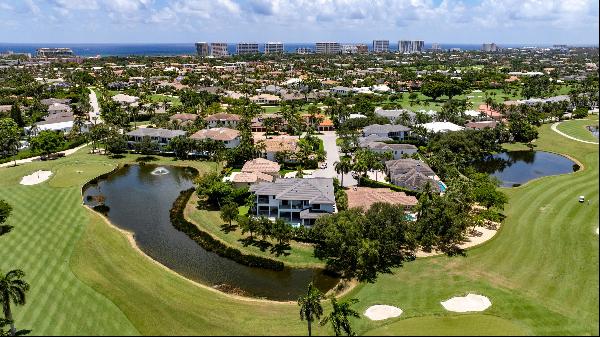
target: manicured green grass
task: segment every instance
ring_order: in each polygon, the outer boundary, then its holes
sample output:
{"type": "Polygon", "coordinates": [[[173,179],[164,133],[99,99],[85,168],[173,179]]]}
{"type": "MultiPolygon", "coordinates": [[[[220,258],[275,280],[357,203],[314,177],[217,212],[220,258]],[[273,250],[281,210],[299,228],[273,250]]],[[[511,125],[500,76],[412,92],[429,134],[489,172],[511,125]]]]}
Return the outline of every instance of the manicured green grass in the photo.
{"type": "Polygon", "coordinates": [[[403,320],[369,331],[367,335],[379,336],[384,335],[422,335],[426,336],[445,335],[454,335],[458,336],[471,335],[475,336],[490,335],[526,335],[525,331],[520,327],[509,320],[490,315],[470,314],[464,315],[445,317],[420,317],[403,320]]]}
{"type": "MultiPolygon", "coordinates": [[[[587,334],[598,335],[598,237],[595,233],[598,223],[598,146],[569,140],[550,130],[549,125],[543,125],[536,149],[568,154],[583,164],[584,169],[572,174],[541,178],[517,188],[507,189],[510,199],[505,211],[507,219],[494,239],[467,252],[467,257],[438,257],[419,259],[380,277],[375,283],[360,285],[345,296],[359,298],[356,308],[360,313],[373,304],[395,305],[405,310],[401,317],[384,321],[352,320],[358,334],[587,334]],[[473,291],[489,297],[494,304],[482,314],[458,314],[446,312],[438,302],[473,291]],[[585,195],[590,204],[577,202],[578,195],[585,195]]],[[[99,172],[111,170],[116,161],[100,156],[77,154],[52,162],[33,163],[13,168],[0,168],[0,197],[16,207],[9,222],[16,230],[0,239],[0,264],[3,270],[18,267],[24,269],[32,286],[26,306],[16,309],[16,321],[24,328],[33,328],[35,334],[109,334],[304,334],[307,326],[299,320],[297,304],[240,300],[197,286],[156,264],[133,248],[123,234],[106,224],[99,215],[82,207],[79,185],[99,172]],[[50,169],[57,174],[47,182],[34,186],[18,186],[19,178],[38,169],[50,169]],[[72,173],[80,166],[83,173],[72,173]]],[[[316,334],[330,334],[332,330],[315,326],[316,334]]],[[[131,161],[133,157],[128,156],[120,161],[131,161]]],[[[168,159],[159,163],[173,163],[168,159]]]]}
{"type": "MultiPolygon", "coordinates": [[[[582,163],[585,169],[573,174],[541,178],[517,188],[506,189],[510,199],[505,211],[507,218],[497,236],[489,242],[468,252],[466,258],[438,257],[418,260],[408,264],[393,275],[384,275],[374,284],[363,285],[349,295],[360,299],[361,310],[373,304],[386,304],[395,305],[405,310],[404,318],[436,315],[457,316],[444,311],[439,302],[454,296],[475,292],[489,297],[494,305],[484,313],[512,320],[527,333],[538,334],[598,334],[598,237],[595,233],[598,223],[598,147],[573,141],[552,132],[548,124],[540,129],[541,138],[536,142],[537,149],[567,153],[582,163]],[[578,195],[585,195],[591,204],[577,202],[578,195]]],[[[387,325],[390,334],[402,334],[402,318],[378,323],[362,320],[355,322],[362,333],[377,327],[376,332],[386,332],[382,328],[387,325]]],[[[438,329],[432,321],[423,331],[438,329]]]]}
{"type": "MultiPolygon", "coordinates": [[[[313,256],[313,246],[308,244],[299,243],[292,241],[290,244],[291,249],[286,252],[290,255],[277,255],[270,252],[270,247],[263,251],[258,247],[254,245],[249,245],[245,246],[240,240],[249,237],[249,232],[242,236],[241,229],[237,228],[227,232],[223,231],[221,227],[224,223],[221,219],[219,211],[197,209],[198,198],[195,194],[190,200],[186,208],[185,213],[186,218],[195,224],[202,230],[230,246],[238,249],[244,253],[259,256],[263,256],[280,261],[291,267],[305,268],[308,267],[324,267],[324,263],[313,256]]],[[[276,241],[268,240],[269,244],[270,243],[275,245],[276,241]]],[[[247,207],[243,210],[247,213],[247,207]]]]}
{"type": "MultiPolygon", "coordinates": [[[[48,334],[52,335],[97,334],[139,334],[137,330],[115,304],[80,280],[70,269],[69,261],[91,216],[81,205],[81,184],[116,167],[116,163],[131,162],[138,156],[129,155],[122,159],[113,160],[103,156],[85,154],[81,151],[75,155],[53,161],[35,162],[19,166],[0,169],[0,198],[5,200],[15,208],[7,223],[15,227],[13,231],[0,238],[0,268],[3,272],[17,268],[24,271],[31,288],[27,295],[27,305],[15,309],[15,318],[19,327],[31,329],[35,335],[48,334]],[[48,181],[38,185],[24,186],[19,184],[20,178],[38,170],[51,170],[54,174],[48,181]]],[[[193,166],[203,170],[211,165],[194,161],[193,166]]],[[[157,161],[164,164],[173,162],[168,158],[157,161]]]]}
{"type": "Polygon", "coordinates": [[[173,97],[160,94],[154,94],[150,96],[149,97],[151,102],[171,102],[173,106],[178,106],[182,105],[181,101],[179,97],[173,97]]]}
{"type": "Polygon", "coordinates": [[[590,131],[585,127],[591,125],[598,125],[598,116],[591,116],[590,119],[576,120],[572,120],[561,122],[557,127],[558,130],[571,136],[581,140],[587,141],[598,142],[598,138],[594,137],[590,131]]]}

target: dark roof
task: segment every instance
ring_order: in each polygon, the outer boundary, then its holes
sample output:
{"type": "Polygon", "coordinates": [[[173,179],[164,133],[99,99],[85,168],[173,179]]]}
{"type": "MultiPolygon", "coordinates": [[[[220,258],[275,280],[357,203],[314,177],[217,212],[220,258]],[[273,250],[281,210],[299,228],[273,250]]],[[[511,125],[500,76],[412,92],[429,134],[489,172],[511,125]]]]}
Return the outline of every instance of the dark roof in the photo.
{"type": "Polygon", "coordinates": [[[335,199],[332,178],[308,178],[306,179],[292,178],[290,179],[279,179],[272,183],[262,183],[252,186],[250,191],[260,195],[274,195],[277,200],[308,200],[310,204],[335,204],[335,199]]]}
{"type": "Polygon", "coordinates": [[[182,130],[171,130],[159,128],[139,128],[129,132],[128,131],[127,136],[150,137],[170,138],[174,138],[178,136],[185,136],[186,132],[182,130]]]}

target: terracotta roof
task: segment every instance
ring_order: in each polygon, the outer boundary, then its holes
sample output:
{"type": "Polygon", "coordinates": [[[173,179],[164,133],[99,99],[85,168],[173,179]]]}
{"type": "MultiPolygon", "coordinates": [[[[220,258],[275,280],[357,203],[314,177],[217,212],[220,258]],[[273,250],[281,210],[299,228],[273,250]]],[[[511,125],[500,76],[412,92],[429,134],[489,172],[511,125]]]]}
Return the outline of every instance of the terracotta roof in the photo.
{"type": "Polygon", "coordinates": [[[375,202],[382,202],[397,205],[402,205],[411,207],[417,205],[418,201],[416,197],[407,195],[403,192],[395,192],[390,189],[384,188],[354,187],[346,191],[348,198],[348,208],[353,208],[357,207],[367,211],[375,202]]]}
{"type": "Polygon", "coordinates": [[[242,172],[252,172],[273,173],[277,173],[280,169],[280,165],[276,162],[271,161],[263,158],[258,158],[246,162],[242,168],[242,172]]]}
{"type": "Polygon", "coordinates": [[[239,131],[233,129],[225,128],[214,128],[210,129],[204,129],[197,132],[193,134],[190,138],[195,139],[200,139],[200,140],[208,138],[218,141],[230,141],[236,139],[239,135],[239,131]]]}
{"type": "Polygon", "coordinates": [[[218,113],[216,114],[210,115],[204,118],[207,121],[240,121],[241,117],[240,116],[235,114],[222,113],[218,113]]]}
{"type": "Polygon", "coordinates": [[[279,137],[275,137],[268,139],[257,140],[257,143],[265,143],[265,152],[284,152],[282,151],[296,152],[298,145],[298,137],[291,137],[281,136],[279,137]]]}
{"type": "Polygon", "coordinates": [[[178,120],[183,122],[188,121],[195,121],[198,117],[198,115],[194,114],[184,113],[180,113],[182,114],[175,114],[171,116],[170,115],[170,120],[178,120]]]}
{"type": "Polygon", "coordinates": [[[499,112],[495,110],[490,108],[487,104],[481,104],[478,108],[479,111],[485,114],[490,117],[494,118],[498,118],[502,117],[502,114],[499,112]]]}
{"type": "Polygon", "coordinates": [[[272,182],[274,179],[274,177],[270,175],[264,173],[258,172],[240,172],[236,174],[232,177],[232,182],[237,183],[246,183],[267,182],[272,182]]]}

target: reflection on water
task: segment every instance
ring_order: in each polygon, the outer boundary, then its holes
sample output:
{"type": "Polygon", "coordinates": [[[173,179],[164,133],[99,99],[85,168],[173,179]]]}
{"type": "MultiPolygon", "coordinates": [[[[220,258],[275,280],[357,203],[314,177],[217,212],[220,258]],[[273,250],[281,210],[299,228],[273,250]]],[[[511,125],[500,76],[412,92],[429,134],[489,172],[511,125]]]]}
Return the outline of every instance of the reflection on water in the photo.
{"type": "Polygon", "coordinates": [[[176,230],[170,223],[169,211],[174,201],[181,191],[191,188],[195,173],[193,169],[174,167],[167,167],[168,175],[153,175],[158,167],[151,165],[134,165],[120,169],[106,179],[86,189],[84,193],[84,201],[91,206],[97,205],[100,197],[108,207],[107,217],[116,225],[133,232],[137,243],[144,252],[166,266],[189,278],[211,286],[226,285],[220,288],[237,288],[250,295],[277,300],[296,300],[312,279],[323,292],[334,287],[337,280],[312,269],[287,269],[280,272],[244,266],[230,260],[206,251],[183,233],[176,230]]]}
{"type": "Polygon", "coordinates": [[[579,169],[575,162],[563,156],[552,153],[540,151],[512,151],[497,154],[489,157],[483,162],[476,165],[478,170],[490,174],[500,180],[503,187],[509,187],[518,186],[530,180],[540,177],[568,173],[575,171],[579,169]]]}

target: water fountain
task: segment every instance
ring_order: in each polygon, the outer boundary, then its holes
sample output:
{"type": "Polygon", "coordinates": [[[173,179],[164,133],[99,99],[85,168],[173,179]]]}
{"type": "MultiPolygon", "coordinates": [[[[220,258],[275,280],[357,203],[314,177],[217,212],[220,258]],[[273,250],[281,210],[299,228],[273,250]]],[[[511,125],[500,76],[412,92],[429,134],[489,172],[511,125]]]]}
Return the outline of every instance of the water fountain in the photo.
{"type": "Polygon", "coordinates": [[[156,176],[161,175],[165,175],[169,173],[169,172],[166,168],[162,167],[156,167],[151,173],[151,174],[156,176]]]}

